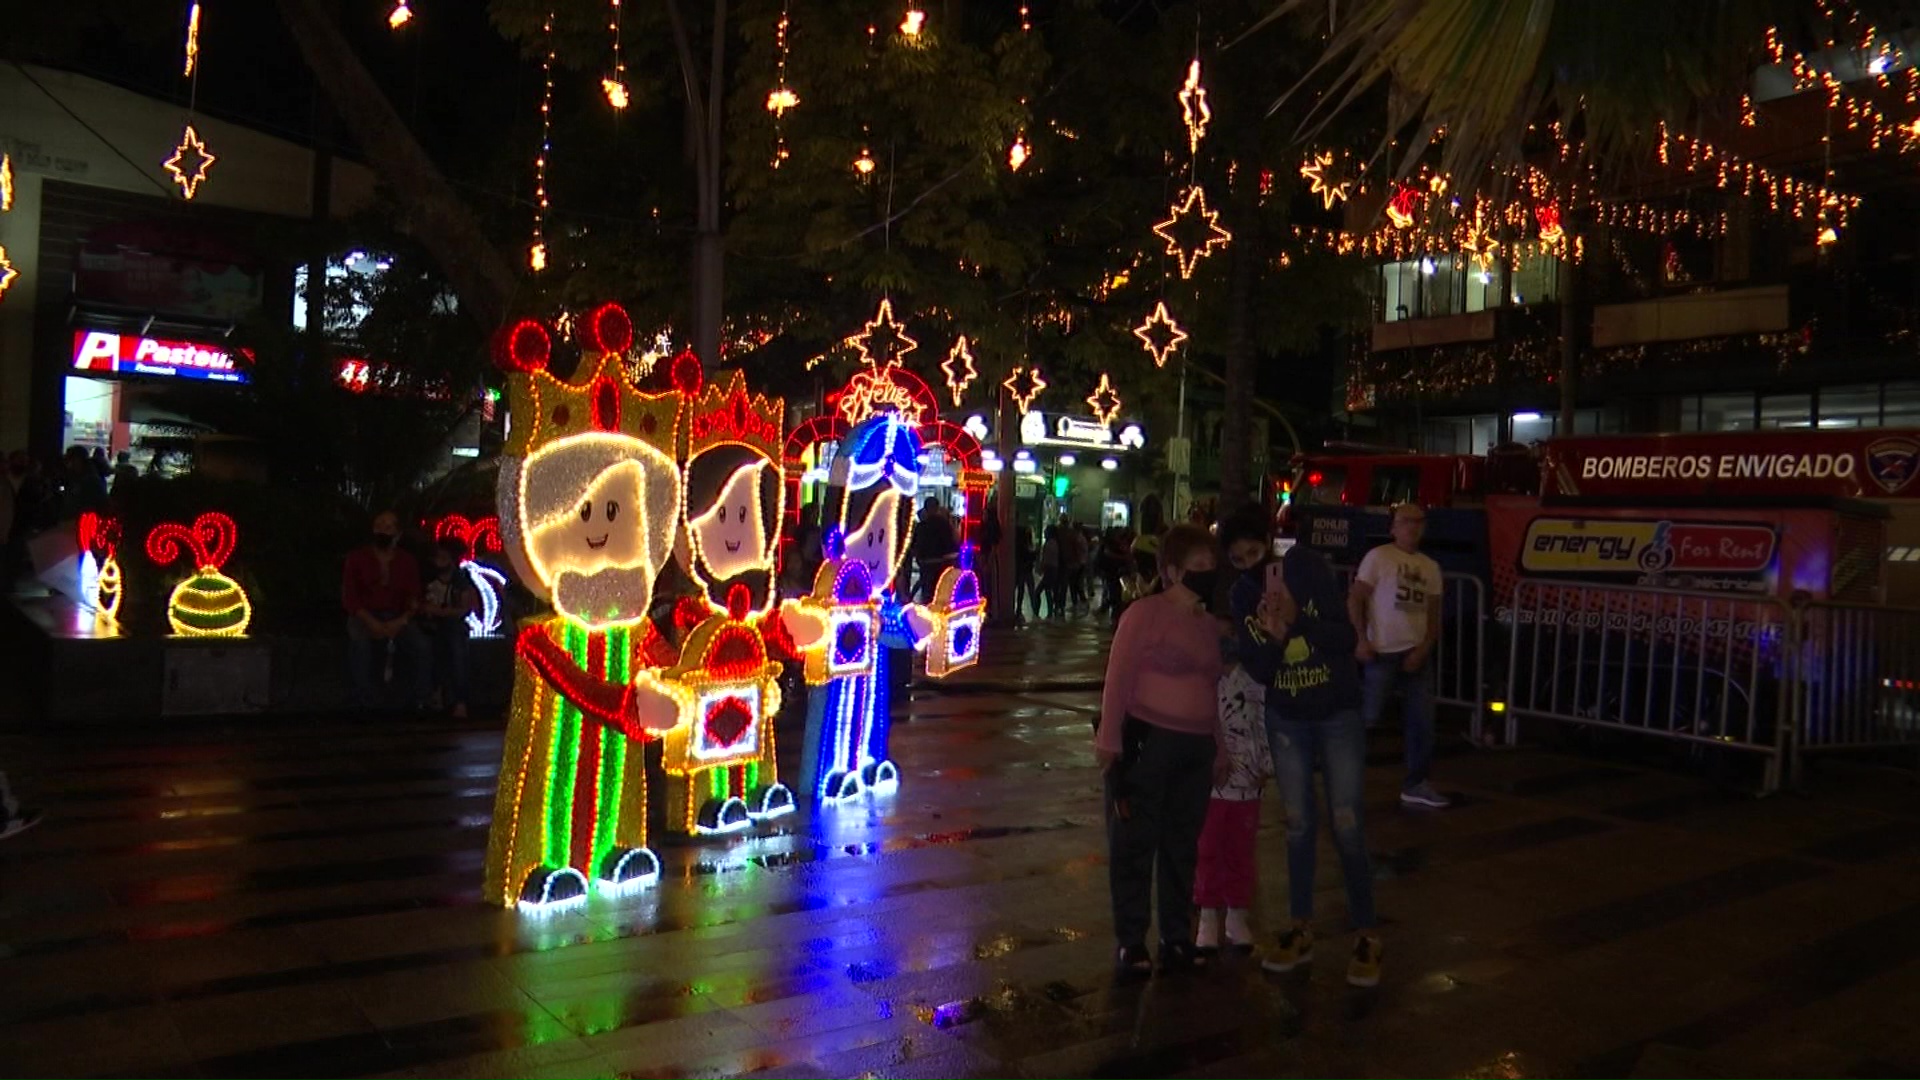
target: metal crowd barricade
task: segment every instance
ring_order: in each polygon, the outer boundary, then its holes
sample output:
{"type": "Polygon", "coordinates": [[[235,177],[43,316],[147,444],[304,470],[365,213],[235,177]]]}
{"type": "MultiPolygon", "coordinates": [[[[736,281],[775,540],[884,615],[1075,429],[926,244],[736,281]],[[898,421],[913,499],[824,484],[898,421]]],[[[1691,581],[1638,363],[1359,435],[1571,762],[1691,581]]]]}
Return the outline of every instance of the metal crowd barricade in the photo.
{"type": "Polygon", "coordinates": [[[1775,597],[1524,580],[1516,584],[1508,625],[1510,632],[1506,699],[1508,744],[1515,743],[1521,718],[1537,718],[1612,729],[1652,737],[1756,753],[1766,757],[1762,792],[1777,791],[1792,747],[1796,628],[1795,612],[1775,597]]]}
{"type": "Polygon", "coordinates": [[[1920,609],[1810,601],[1795,608],[1799,616],[1795,705],[1798,721],[1797,753],[1888,747],[1920,747],[1920,609]]]}
{"type": "MultiPolygon", "coordinates": [[[[1433,699],[1436,705],[1462,708],[1468,711],[1471,736],[1476,743],[1482,741],[1487,702],[1487,598],[1485,582],[1473,575],[1449,572],[1443,574],[1442,631],[1428,664],[1434,680],[1433,699]]],[[[1335,566],[1344,599],[1349,592],[1356,573],[1355,567],[1335,566]]]]}

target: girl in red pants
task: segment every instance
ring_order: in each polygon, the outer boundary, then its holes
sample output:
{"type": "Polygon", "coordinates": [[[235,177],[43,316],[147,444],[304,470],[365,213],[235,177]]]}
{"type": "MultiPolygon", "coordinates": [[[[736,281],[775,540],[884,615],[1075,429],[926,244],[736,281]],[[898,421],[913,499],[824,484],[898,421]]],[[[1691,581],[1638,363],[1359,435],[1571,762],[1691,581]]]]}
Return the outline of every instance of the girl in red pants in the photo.
{"type": "Polygon", "coordinates": [[[1219,691],[1222,735],[1231,764],[1227,777],[1213,788],[1199,846],[1194,900],[1201,913],[1195,947],[1203,954],[1220,948],[1223,923],[1226,942],[1239,949],[1250,949],[1253,939],[1247,918],[1255,893],[1255,843],[1262,788],[1273,772],[1264,725],[1263,688],[1237,666],[1221,679],[1219,691]]]}

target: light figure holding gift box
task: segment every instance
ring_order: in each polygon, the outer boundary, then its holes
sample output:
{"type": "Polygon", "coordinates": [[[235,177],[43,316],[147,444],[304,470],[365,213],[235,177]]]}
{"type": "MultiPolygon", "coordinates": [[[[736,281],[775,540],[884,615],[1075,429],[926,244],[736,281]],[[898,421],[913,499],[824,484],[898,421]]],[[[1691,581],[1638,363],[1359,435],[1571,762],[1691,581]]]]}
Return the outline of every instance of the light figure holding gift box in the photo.
{"type": "Polygon", "coordinates": [[[823,621],[795,603],[777,604],[774,588],[784,492],[777,460],[783,445],[784,401],[748,394],[740,374],[701,391],[697,365],[683,357],[673,372],[687,403],[683,561],[701,590],[698,620],[681,645],[681,660],[665,673],[687,690],[693,711],[664,740],[663,767],[669,778],[669,820],[688,833],[722,833],[744,829],[754,821],[781,816],[794,810],[793,794],[778,780],[774,719],[780,708],[779,663],[769,648],[805,648],[821,636],[823,621]]]}
{"type": "Polygon", "coordinates": [[[503,457],[498,492],[502,541],[522,581],[552,603],[555,614],[523,624],[517,632],[514,689],[485,869],[484,895],[492,903],[541,912],[583,900],[588,890],[620,893],[658,879],[658,860],[647,846],[646,780],[642,742],[674,727],[685,713],[682,690],[660,678],[672,655],[646,618],[658,575],[671,555],[681,500],[680,472],[674,459],[680,413],[680,394],[642,394],[628,382],[620,358],[632,336],[624,311],[608,304],[585,317],[583,339],[587,352],[574,379],[564,382],[546,372],[552,340],[539,323],[521,321],[506,335],[505,354],[514,423],[503,457]]]}
{"type": "Polygon", "coordinates": [[[935,630],[934,614],[922,606],[899,601],[893,581],[909,550],[922,444],[912,424],[890,411],[876,414],[851,428],[832,464],[826,501],[826,559],[817,575],[809,603],[825,615],[826,633],[807,655],[806,676],[811,686],[803,776],[815,805],[839,804],[867,792],[885,795],[898,789],[898,767],[888,758],[888,653],[890,648],[925,649],[935,630]]]}

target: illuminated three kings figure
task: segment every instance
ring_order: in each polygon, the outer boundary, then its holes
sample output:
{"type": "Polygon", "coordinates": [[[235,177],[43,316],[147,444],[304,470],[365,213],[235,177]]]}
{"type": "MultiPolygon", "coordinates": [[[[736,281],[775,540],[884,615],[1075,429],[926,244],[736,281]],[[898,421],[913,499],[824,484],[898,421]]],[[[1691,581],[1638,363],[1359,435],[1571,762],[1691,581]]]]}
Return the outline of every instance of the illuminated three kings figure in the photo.
{"type": "Polygon", "coordinates": [[[943,573],[931,607],[901,602],[895,590],[895,575],[905,561],[910,545],[922,445],[913,425],[889,410],[863,420],[849,432],[831,466],[825,510],[827,558],[816,576],[809,604],[825,615],[825,634],[806,656],[806,678],[811,687],[802,778],[815,805],[842,803],[866,792],[885,795],[898,788],[898,768],[888,757],[888,650],[909,647],[929,654],[928,673],[939,677],[977,661],[983,605],[972,569],[954,568],[943,573]]]}
{"type": "Polygon", "coordinates": [[[740,373],[700,393],[697,368],[685,357],[675,365],[675,379],[687,401],[683,560],[701,590],[693,627],[682,642],[679,661],[666,673],[685,690],[690,713],[664,740],[663,766],[669,777],[670,813],[679,815],[678,826],[688,833],[730,832],[795,809],[791,791],[778,782],[774,722],[780,706],[779,663],[769,651],[787,656],[819,639],[823,620],[794,601],[779,606],[774,589],[782,516],[783,400],[748,394],[740,373]]]}
{"type": "Polygon", "coordinates": [[[618,352],[619,335],[600,332],[625,323],[625,314],[611,304],[588,317],[586,338],[597,339],[573,380],[562,382],[545,370],[552,346],[545,329],[529,320],[512,328],[504,351],[510,374],[512,433],[503,455],[497,494],[502,541],[522,582],[551,603],[555,614],[521,625],[516,636],[514,685],[484,877],[487,902],[538,910],[583,899],[588,889],[617,893],[657,879],[658,861],[648,848],[643,741],[674,727],[684,713],[684,693],[659,677],[672,655],[646,618],[658,575],[671,554],[680,514],[681,474],[676,464],[680,394],[641,394],[627,381],[618,352]]]}

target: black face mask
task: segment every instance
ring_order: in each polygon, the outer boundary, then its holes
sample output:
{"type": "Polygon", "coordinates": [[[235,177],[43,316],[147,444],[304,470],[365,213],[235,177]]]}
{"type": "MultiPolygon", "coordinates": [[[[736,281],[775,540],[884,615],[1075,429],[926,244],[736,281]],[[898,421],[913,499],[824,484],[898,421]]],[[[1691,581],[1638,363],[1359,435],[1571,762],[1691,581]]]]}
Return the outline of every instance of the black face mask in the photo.
{"type": "Polygon", "coordinates": [[[394,534],[374,533],[372,537],[373,544],[378,548],[383,549],[391,548],[395,543],[397,538],[394,534]]]}
{"type": "Polygon", "coordinates": [[[1213,599],[1217,580],[1217,571],[1209,569],[1202,571],[1185,571],[1180,582],[1200,597],[1203,603],[1211,603],[1213,599]]]}

